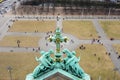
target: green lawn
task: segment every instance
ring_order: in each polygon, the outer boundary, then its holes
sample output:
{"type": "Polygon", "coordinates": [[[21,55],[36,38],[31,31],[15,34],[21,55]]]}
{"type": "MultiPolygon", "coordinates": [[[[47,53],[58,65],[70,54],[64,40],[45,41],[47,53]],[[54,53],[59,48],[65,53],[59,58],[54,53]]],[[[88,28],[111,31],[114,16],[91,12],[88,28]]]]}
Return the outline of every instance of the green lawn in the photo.
{"type": "MultiPolygon", "coordinates": [[[[85,48],[86,48],[85,50],[81,50],[78,48],[75,50],[77,54],[75,55],[78,57],[80,56],[81,59],[79,63],[86,73],[87,73],[91,76],[93,80],[100,80],[97,78],[101,77],[101,80],[114,80],[114,76],[115,78],[116,76],[117,80],[120,80],[120,74],[118,73],[115,74],[114,70],[113,72],[114,67],[108,55],[106,55],[106,52],[105,47],[99,44],[84,44],[85,48]]],[[[25,53],[27,52],[21,53],[6,53],[0,52],[0,80],[10,80],[9,73],[7,69],[8,66],[12,66],[13,70],[12,69],[12,74],[13,80],[25,80],[26,75],[29,73],[31,73],[38,64],[35,60],[36,55],[37,56],[40,56],[39,53],[25,53]]],[[[97,38],[98,36],[96,31],[91,21],[63,21],[63,32],[66,33],[71,34],[79,38],[80,39],[88,39],[97,38]]],[[[8,30],[11,32],[33,32],[36,30],[38,30],[38,32],[42,32],[53,31],[55,30],[55,22],[53,21],[18,21],[13,24],[13,26],[8,30]]],[[[40,37],[26,36],[5,36],[0,42],[0,46],[8,46],[17,47],[17,40],[21,40],[20,45],[22,47],[38,47],[38,43],[40,39],[40,37]]],[[[107,34],[110,38],[112,37],[116,39],[119,39],[120,37],[120,27],[119,29],[120,22],[114,21],[101,21],[100,23],[107,34]]],[[[120,45],[113,45],[118,52],[120,52],[120,45]]]]}
{"type": "MultiPolygon", "coordinates": [[[[91,76],[93,80],[98,80],[98,78],[100,75],[102,79],[100,80],[114,80],[114,70],[113,72],[114,67],[108,55],[106,55],[106,51],[104,47],[102,45],[98,44],[92,44],[94,45],[85,44],[87,45],[83,45],[87,48],[84,50],[80,50],[79,48],[76,50],[77,54],[77,56],[80,56],[81,58],[80,64],[85,71],[87,73],[91,76]],[[96,57],[95,55],[96,53],[96,57]]],[[[120,79],[120,74],[117,73],[117,76],[118,80],[120,79]]]]}
{"type": "MultiPolygon", "coordinates": [[[[76,54],[77,52],[76,56],[79,57],[79,55],[81,59],[79,63],[86,73],[87,73],[94,79],[92,80],[97,80],[99,76],[100,75],[102,79],[103,80],[114,80],[114,70],[113,72],[114,67],[108,55],[106,55],[106,51],[104,47],[102,45],[96,44],[91,45],[87,44],[83,46],[87,47],[86,48],[85,50],[76,49],[76,54]],[[96,56],[94,55],[95,53],[96,55],[96,56]],[[99,57],[99,61],[98,59],[99,57]]],[[[0,56],[0,72],[1,72],[0,76],[0,80],[9,80],[9,72],[8,74],[7,68],[8,66],[12,66],[13,70],[12,71],[12,75],[14,80],[25,80],[26,75],[29,73],[31,73],[38,64],[35,60],[36,55],[37,56],[41,56],[40,55],[39,53],[2,53],[1,51],[0,56]]],[[[116,76],[118,80],[120,79],[120,76],[117,72],[116,76]]]]}
{"type": "Polygon", "coordinates": [[[35,57],[39,55],[38,53],[4,53],[0,52],[0,80],[10,80],[9,71],[8,73],[7,67],[10,66],[13,68],[12,73],[13,80],[25,80],[26,75],[29,73],[31,73],[38,64],[35,60],[35,57]]]}
{"type": "Polygon", "coordinates": [[[13,47],[17,47],[18,46],[17,41],[18,39],[20,42],[20,47],[38,47],[39,46],[38,43],[40,39],[40,37],[28,36],[5,36],[0,42],[0,46],[4,46],[13,47]]]}
{"type": "Polygon", "coordinates": [[[107,34],[109,38],[120,39],[120,21],[99,21],[99,22],[106,33],[107,34]]]}
{"type": "Polygon", "coordinates": [[[11,32],[36,32],[34,31],[43,32],[54,31],[56,26],[55,21],[38,21],[32,20],[34,21],[30,20],[19,20],[21,21],[17,21],[13,23],[13,24],[9,30],[11,32]]]}
{"type": "Polygon", "coordinates": [[[99,37],[98,36],[93,24],[92,21],[63,21],[63,29],[64,33],[72,34],[73,35],[79,38],[80,39],[91,39],[99,37]]]}

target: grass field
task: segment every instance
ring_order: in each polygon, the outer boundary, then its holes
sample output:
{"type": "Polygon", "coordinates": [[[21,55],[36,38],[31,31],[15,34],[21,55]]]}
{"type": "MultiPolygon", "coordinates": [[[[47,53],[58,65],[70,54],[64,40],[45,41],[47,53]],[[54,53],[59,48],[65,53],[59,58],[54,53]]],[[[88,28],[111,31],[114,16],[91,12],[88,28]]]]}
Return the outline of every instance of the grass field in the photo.
{"type": "MultiPolygon", "coordinates": [[[[105,48],[101,45],[97,44],[92,44],[94,45],[85,44],[87,45],[83,45],[87,48],[84,50],[76,49],[76,53],[77,53],[76,55],[81,58],[80,63],[79,63],[86,73],[87,73],[91,76],[93,80],[98,80],[98,77],[101,76],[101,80],[114,80],[114,77],[118,78],[116,79],[118,80],[120,79],[120,75],[117,73],[115,74],[114,70],[113,72],[114,67],[108,55],[105,54],[106,52],[105,48]],[[95,55],[96,53],[96,57],[95,55]],[[99,61],[98,59],[99,57],[99,61]]],[[[7,70],[8,65],[9,66],[12,66],[13,70],[12,71],[13,80],[25,80],[26,75],[29,73],[31,73],[38,64],[35,60],[35,57],[38,56],[39,58],[40,54],[38,53],[2,53],[1,51],[0,56],[0,80],[9,80],[9,74],[7,70]]]]}
{"type": "Polygon", "coordinates": [[[22,21],[17,21],[13,23],[13,24],[9,30],[11,32],[35,32],[35,31],[39,32],[43,32],[54,31],[56,26],[54,25],[56,25],[55,22],[56,21],[36,21],[32,20],[34,21],[30,20],[20,20],[22,21]]]}
{"type": "MultiPolygon", "coordinates": [[[[120,80],[120,74],[114,72],[114,67],[110,58],[106,53],[105,47],[99,44],[84,44],[84,45],[86,49],[84,50],[82,50],[78,48],[76,49],[77,57],[81,56],[80,57],[81,59],[79,63],[86,73],[87,73],[91,76],[93,80],[100,80],[97,78],[101,77],[101,80],[115,80],[114,78],[116,77],[116,80],[119,80],[120,80]]],[[[13,80],[25,80],[26,75],[29,73],[31,73],[38,64],[35,60],[35,59],[36,56],[40,56],[39,53],[16,53],[6,53],[0,52],[0,80],[10,80],[9,73],[7,69],[8,66],[12,66],[13,70],[12,71],[13,80]]],[[[88,39],[97,38],[98,36],[96,31],[91,21],[63,21],[63,29],[64,33],[72,34],[80,39],[88,39]]],[[[13,25],[9,30],[11,32],[34,32],[38,30],[38,32],[43,32],[54,31],[55,29],[55,21],[16,21],[13,25]]],[[[38,47],[38,43],[40,39],[40,37],[26,36],[5,36],[0,42],[0,46],[17,47],[17,40],[20,40],[20,47],[38,47]]],[[[100,22],[103,28],[110,38],[111,37],[118,39],[120,38],[120,27],[119,29],[120,22],[115,21],[115,24],[114,21],[102,21],[100,22]]],[[[113,45],[118,52],[120,52],[120,45],[113,45]]]]}
{"type": "Polygon", "coordinates": [[[106,33],[107,34],[109,38],[120,39],[120,21],[99,21],[99,22],[106,33]]]}
{"type": "Polygon", "coordinates": [[[120,44],[113,44],[114,49],[115,47],[116,53],[117,51],[120,56],[120,44]]]}
{"type": "Polygon", "coordinates": [[[31,73],[38,64],[35,60],[35,57],[40,55],[38,54],[40,53],[4,53],[0,52],[0,80],[10,80],[9,71],[8,73],[7,67],[10,66],[13,68],[12,73],[13,80],[25,80],[26,75],[29,73],[31,73]]]}
{"type": "Polygon", "coordinates": [[[38,47],[38,43],[40,39],[40,37],[26,36],[5,36],[0,42],[0,46],[4,46],[13,47],[17,47],[18,46],[17,41],[18,39],[20,42],[20,47],[38,47]]]}
{"type": "MultiPolygon", "coordinates": [[[[76,55],[81,57],[80,64],[85,71],[87,73],[91,76],[93,80],[98,80],[98,79],[100,75],[102,79],[100,80],[114,80],[114,70],[113,72],[114,67],[108,55],[106,55],[106,51],[104,47],[102,45],[98,44],[91,45],[87,44],[85,45],[83,45],[87,48],[84,50],[77,49],[76,51],[77,53],[78,54],[76,55]]],[[[120,79],[120,74],[116,73],[118,74],[116,76],[118,80],[120,79]]]]}
{"type": "Polygon", "coordinates": [[[93,24],[91,21],[64,21],[63,24],[63,30],[66,34],[67,33],[71,34],[79,38],[80,39],[91,39],[99,37],[98,36],[93,24]]]}

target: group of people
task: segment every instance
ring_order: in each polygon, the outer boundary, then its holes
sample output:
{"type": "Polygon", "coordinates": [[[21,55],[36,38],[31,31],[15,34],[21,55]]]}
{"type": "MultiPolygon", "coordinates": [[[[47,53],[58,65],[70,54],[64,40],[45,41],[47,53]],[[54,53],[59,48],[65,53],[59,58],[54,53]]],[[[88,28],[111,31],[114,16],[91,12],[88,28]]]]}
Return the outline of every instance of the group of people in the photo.
{"type": "Polygon", "coordinates": [[[120,59],[120,54],[119,56],[117,51],[116,54],[118,55],[117,59],[120,59]]]}
{"type": "Polygon", "coordinates": [[[82,45],[78,48],[82,50],[86,49],[86,47],[82,45]]]}
{"type": "Polygon", "coordinates": [[[97,39],[93,38],[91,44],[95,43],[96,42],[99,44],[103,45],[103,43],[99,40],[101,39],[97,39]]]}

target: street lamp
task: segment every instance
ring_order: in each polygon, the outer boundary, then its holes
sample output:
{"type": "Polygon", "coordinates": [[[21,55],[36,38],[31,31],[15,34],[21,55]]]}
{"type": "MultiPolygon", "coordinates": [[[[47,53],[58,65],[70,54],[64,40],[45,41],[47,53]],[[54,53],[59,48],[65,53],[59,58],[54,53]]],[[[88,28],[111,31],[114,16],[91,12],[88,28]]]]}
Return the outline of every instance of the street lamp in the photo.
{"type": "Polygon", "coordinates": [[[20,47],[20,40],[17,40],[18,47],[20,47]]]}
{"type": "Polygon", "coordinates": [[[116,78],[116,71],[120,70],[118,69],[120,68],[115,68],[113,69],[114,73],[114,80],[118,80],[116,78]]]}
{"type": "Polygon", "coordinates": [[[12,67],[11,66],[7,66],[9,67],[7,68],[10,75],[10,80],[12,80],[12,71],[11,73],[12,67]]]}
{"type": "Polygon", "coordinates": [[[111,8],[109,8],[108,16],[110,16],[111,12],[111,8]]]}

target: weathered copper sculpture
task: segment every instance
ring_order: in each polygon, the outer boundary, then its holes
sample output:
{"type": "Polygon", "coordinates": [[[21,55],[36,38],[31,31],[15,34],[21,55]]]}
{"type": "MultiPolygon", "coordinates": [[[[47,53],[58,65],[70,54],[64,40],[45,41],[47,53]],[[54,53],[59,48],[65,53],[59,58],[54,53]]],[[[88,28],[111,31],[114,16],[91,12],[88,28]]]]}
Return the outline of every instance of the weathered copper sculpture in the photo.
{"type": "MultiPolygon", "coordinates": [[[[53,70],[55,70],[60,69],[65,71],[64,74],[66,74],[65,72],[69,73],[79,78],[79,80],[90,80],[90,76],[84,72],[84,71],[80,66],[79,64],[80,58],[78,58],[75,56],[76,52],[74,51],[70,51],[67,49],[63,49],[65,50],[60,51],[60,43],[65,42],[67,42],[68,38],[67,40],[67,37],[62,37],[62,36],[61,32],[59,28],[57,28],[54,36],[49,38],[50,43],[51,42],[54,42],[56,45],[56,49],[55,53],[53,50],[50,50],[47,52],[42,51],[40,52],[41,56],[42,57],[38,58],[36,56],[36,61],[40,62],[39,64],[34,70],[32,74],[32,75],[34,79],[35,80],[43,80],[41,79],[36,79],[40,77],[38,76],[41,76],[53,70]],[[66,54],[66,57],[62,59],[61,56],[64,54],[66,54]],[[49,55],[54,54],[55,58],[53,58],[49,55]]],[[[31,79],[25,79],[28,80],[33,80],[31,79]]],[[[75,80],[74,77],[72,78],[75,80]]]]}

